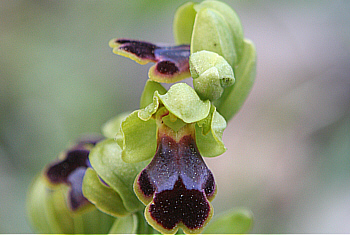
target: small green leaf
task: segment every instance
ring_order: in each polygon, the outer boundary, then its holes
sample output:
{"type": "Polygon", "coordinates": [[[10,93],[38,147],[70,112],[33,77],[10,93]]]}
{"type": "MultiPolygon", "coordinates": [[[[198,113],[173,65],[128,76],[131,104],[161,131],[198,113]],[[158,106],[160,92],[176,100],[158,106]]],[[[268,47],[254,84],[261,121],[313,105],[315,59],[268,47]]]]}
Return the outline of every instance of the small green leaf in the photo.
{"type": "Polygon", "coordinates": [[[243,40],[244,38],[242,25],[240,20],[237,14],[230,6],[223,2],[210,0],[208,1],[204,1],[199,4],[194,6],[195,10],[198,12],[200,9],[207,8],[215,10],[220,13],[228,24],[232,34],[236,53],[237,53],[238,58],[237,63],[240,59],[242,54],[243,46],[243,40]]]}
{"type": "Polygon", "coordinates": [[[204,119],[197,123],[196,128],[196,140],[199,151],[203,157],[214,157],[218,156],[222,154],[227,150],[222,140],[222,136],[223,132],[226,127],[226,122],[224,118],[216,111],[215,106],[212,105],[210,113],[207,118],[204,119]]]}
{"type": "Polygon", "coordinates": [[[195,4],[191,2],[188,2],[178,8],[174,16],[173,27],[173,31],[176,45],[177,44],[190,44],[191,40],[192,32],[196,14],[196,12],[193,7],[195,4]]]}
{"type": "Polygon", "coordinates": [[[202,101],[194,90],[188,85],[184,83],[177,83],[170,87],[167,93],[163,95],[156,94],[159,98],[162,104],[174,115],[182,120],[186,123],[191,123],[196,122],[208,116],[210,109],[210,100],[202,101]]]}
{"type": "Polygon", "coordinates": [[[124,216],[130,214],[125,208],[122,200],[118,193],[111,188],[103,184],[98,177],[97,173],[91,168],[88,168],[85,174],[83,182],[83,193],[86,198],[91,202],[100,210],[106,213],[115,217],[124,216]]]}
{"type": "Polygon", "coordinates": [[[255,79],[256,69],[256,52],[254,44],[248,40],[244,40],[244,49],[242,54],[242,58],[238,65],[235,68],[235,78],[236,80],[234,86],[227,87],[222,95],[218,100],[214,101],[214,105],[217,107],[217,111],[228,121],[236,114],[243,104],[251,90],[255,79]]]}
{"type": "Polygon", "coordinates": [[[155,153],[157,145],[156,140],[156,123],[154,119],[150,119],[146,121],[144,121],[139,118],[139,111],[137,110],[132,113],[122,122],[120,131],[117,136],[117,141],[119,145],[122,149],[122,158],[124,162],[130,163],[134,163],[146,160],[153,157],[155,153]]]}
{"type": "Polygon", "coordinates": [[[109,234],[136,234],[138,225],[139,222],[137,217],[135,214],[131,214],[131,215],[125,217],[119,218],[115,222],[109,232],[109,234]]]}
{"type": "Polygon", "coordinates": [[[206,234],[244,234],[249,232],[252,226],[253,220],[253,216],[251,211],[246,209],[236,209],[225,212],[224,214],[223,214],[216,216],[208,225],[205,229],[203,233],[206,234]]]}
{"type": "Polygon", "coordinates": [[[115,140],[111,139],[107,139],[97,144],[91,151],[89,155],[90,162],[92,166],[99,176],[103,180],[114,190],[119,194],[127,211],[134,212],[142,209],[143,207],[142,203],[137,199],[133,191],[133,182],[137,174],[146,166],[145,162],[136,163],[132,164],[126,163],[121,159],[122,151],[120,147],[115,140]]]}
{"type": "Polygon", "coordinates": [[[162,95],[166,93],[167,90],[159,83],[151,80],[147,80],[143,92],[141,96],[140,103],[140,109],[143,109],[153,102],[153,98],[154,94],[155,91],[159,91],[157,92],[162,95]]]}
{"type": "Polygon", "coordinates": [[[102,132],[105,137],[110,138],[115,138],[116,136],[116,135],[120,129],[120,126],[122,122],[130,113],[131,112],[126,112],[120,114],[106,122],[102,127],[102,132]]]}
{"type": "Polygon", "coordinates": [[[232,66],[236,63],[236,53],[233,41],[233,36],[230,29],[228,24],[222,15],[217,11],[213,9],[209,8],[201,8],[197,13],[194,26],[192,35],[191,48],[191,54],[196,53],[194,52],[205,50],[214,52],[220,55],[226,59],[228,63],[232,66]]]}

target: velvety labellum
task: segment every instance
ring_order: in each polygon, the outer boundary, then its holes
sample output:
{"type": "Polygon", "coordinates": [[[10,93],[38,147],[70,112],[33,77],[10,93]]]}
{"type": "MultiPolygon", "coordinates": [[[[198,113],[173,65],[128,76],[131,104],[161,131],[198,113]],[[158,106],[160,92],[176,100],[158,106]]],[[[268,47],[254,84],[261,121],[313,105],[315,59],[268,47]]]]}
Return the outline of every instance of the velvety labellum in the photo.
{"type": "Polygon", "coordinates": [[[83,139],[77,142],[77,144],[72,147],[63,154],[63,159],[56,162],[48,166],[44,174],[49,183],[54,187],[60,184],[67,184],[70,188],[68,195],[68,206],[74,211],[78,210],[88,203],[88,200],[83,196],[82,189],[82,184],[84,175],[87,168],[91,166],[88,158],[90,150],[96,143],[103,139],[101,136],[91,136],[91,137],[83,139]]]}
{"type": "Polygon", "coordinates": [[[136,193],[141,201],[147,205],[145,215],[148,222],[158,230],[164,233],[175,233],[180,226],[186,233],[195,233],[200,232],[210,219],[213,213],[213,209],[209,201],[213,199],[216,191],[216,187],[213,175],[206,165],[197,148],[193,134],[194,127],[189,128],[186,126],[191,131],[188,133],[184,132],[180,134],[177,131],[174,136],[174,132],[166,128],[164,133],[161,129],[158,133],[158,145],[156,153],[149,165],[140,173],[135,182],[134,188],[136,193]]]}
{"type": "Polygon", "coordinates": [[[142,41],[126,39],[112,39],[109,44],[113,49],[113,53],[127,57],[141,64],[146,64],[150,62],[155,62],[156,64],[150,68],[149,73],[149,78],[154,81],[166,83],[171,83],[179,81],[185,78],[190,77],[188,61],[190,53],[190,45],[166,46],[162,46],[142,41]]]}

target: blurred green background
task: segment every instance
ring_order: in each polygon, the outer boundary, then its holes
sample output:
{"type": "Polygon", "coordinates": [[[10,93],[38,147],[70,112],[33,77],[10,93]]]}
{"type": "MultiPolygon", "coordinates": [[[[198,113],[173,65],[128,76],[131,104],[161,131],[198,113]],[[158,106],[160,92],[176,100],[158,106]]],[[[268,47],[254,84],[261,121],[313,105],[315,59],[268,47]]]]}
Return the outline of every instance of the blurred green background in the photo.
{"type": "MultiPolygon", "coordinates": [[[[213,203],[217,214],[232,207],[249,207],[256,217],[252,233],[350,233],[350,121],[350,1],[227,1],[237,12],[244,26],[245,36],[255,42],[258,55],[258,73],[252,92],[242,109],[229,124],[223,136],[229,151],[219,157],[206,160],[215,175],[219,191],[213,203]]],[[[138,108],[138,101],[147,77],[148,65],[141,66],[130,60],[113,55],[107,43],[111,38],[120,37],[172,43],[172,19],[177,7],[186,1],[104,1],[1,0],[0,5],[0,233],[31,233],[26,217],[25,202],[27,189],[33,177],[49,162],[72,141],[82,133],[99,132],[102,124],[118,113],[138,108]]]]}

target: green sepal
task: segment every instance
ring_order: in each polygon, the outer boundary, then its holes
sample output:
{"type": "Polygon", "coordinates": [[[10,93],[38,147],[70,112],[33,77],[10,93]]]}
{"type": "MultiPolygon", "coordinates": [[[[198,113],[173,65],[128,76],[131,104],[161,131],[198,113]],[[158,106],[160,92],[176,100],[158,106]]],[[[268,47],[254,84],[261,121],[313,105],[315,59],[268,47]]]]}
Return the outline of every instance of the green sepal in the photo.
{"type": "Polygon", "coordinates": [[[146,121],[139,119],[139,111],[137,110],[132,113],[122,122],[121,126],[120,131],[117,135],[117,142],[122,149],[122,153],[121,155],[124,162],[130,163],[134,163],[146,160],[153,157],[157,147],[156,138],[156,124],[155,120],[150,118],[146,121]]]}
{"type": "MultiPolygon", "coordinates": [[[[33,228],[33,231],[37,233],[62,233],[60,227],[56,223],[51,225],[49,216],[45,215],[49,212],[46,208],[49,200],[50,195],[47,194],[47,189],[44,178],[41,176],[37,176],[32,183],[27,197],[27,208],[29,221],[33,228]]],[[[66,205],[62,204],[63,212],[66,205]]],[[[68,225],[71,229],[72,226],[69,223],[68,225]]]]}
{"type": "Polygon", "coordinates": [[[198,122],[196,126],[196,141],[199,151],[203,157],[214,157],[218,156],[222,154],[227,150],[222,140],[222,134],[226,127],[226,122],[224,118],[217,112],[215,106],[211,106],[210,114],[204,119],[198,122]]]}
{"type": "Polygon", "coordinates": [[[235,81],[233,69],[223,57],[218,54],[214,52],[204,50],[196,52],[191,55],[189,60],[191,76],[192,76],[194,89],[203,100],[208,99],[212,101],[218,99],[222,94],[225,88],[234,84],[235,81]]]}
{"type": "Polygon", "coordinates": [[[228,63],[232,66],[236,63],[237,56],[233,41],[233,36],[226,20],[219,12],[211,8],[201,8],[197,13],[193,30],[190,50],[192,55],[194,52],[205,50],[214,52],[220,55],[226,59],[228,63]]]}
{"type": "Polygon", "coordinates": [[[238,63],[240,59],[242,54],[244,37],[242,25],[240,20],[237,14],[230,6],[223,2],[210,0],[208,1],[204,1],[199,4],[195,5],[194,7],[196,11],[199,11],[200,9],[207,8],[215,10],[220,13],[228,24],[232,34],[236,53],[237,53],[237,61],[238,63]]]}
{"type": "Polygon", "coordinates": [[[226,88],[222,95],[218,100],[214,101],[214,105],[217,107],[217,111],[228,121],[236,114],[243,104],[251,90],[255,79],[256,69],[256,52],[254,44],[248,40],[244,40],[244,47],[241,60],[235,68],[235,84],[232,86],[226,88]]]}
{"type": "Polygon", "coordinates": [[[249,232],[252,227],[253,221],[253,215],[251,211],[246,209],[233,209],[215,217],[213,219],[204,230],[203,234],[245,234],[249,232]]]}
{"type": "Polygon", "coordinates": [[[120,147],[114,139],[108,139],[98,143],[91,151],[89,155],[89,159],[92,166],[97,173],[100,178],[104,181],[114,190],[118,193],[122,200],[125,208],[127,211],[132,213],[144,209],[142,203],[138,200],[133,191],[133,182],[137,174],[146,166],[146,162],[141,162],[133,164],[126,163],[121,159],[122,151],[120,147]]]}
{"type": "Polygon", "coordinates": [[[138,218],[135,214],[131,214],[125,217],[119,218],[116,220],[109,232],[109,234],[135,234],[137,233],[138,223],[139,223],[138,218]]]}
{"type": "Polygon", "coordinates": [[[131,214],[125,217],[119,218],[115,222],[109,232],[109,234],[154,234],[156,233],[154,229],[147,223],[144,217],[143,212],[140,211],[133,214],[131,214]]]}
{"type": "Polygon", "coordinates": [[[62,184],[53,188],[47,184],[47,180],[41,175],[35,178],[30,188],[27,200],[27,205],[29,220],[33,228],[34,232],[38,233],[59,234],[69,234],[76,233],[81,234],[104,233],[108,232],[115,219],[115,218],[97,210],[95,206],[91,204],[83,210],[79,210],[79,212],[72,212],[68,207],[66,201],[69,188],[68,186],[62,184]]]}
{"type": "Polygon", "coordinates": [[[115,138],[117,134],[120,129],[120,126],[122,122],[130,113],[131,112],[124,112],[107,121],[102,127],[102,134],[107,138],[115,138]]]}
{"type": "Polygon", "coordinates": [[[173,26],[173,30],[175,42],[177,44],[190,44],[191,42],[192,32],[196,14],[194,7],[195,4],[192,2],[188,2],[178,8],[174,16],[173,26]]]}
{"type": "Polygon", "coordinates": [[[122,200],[118,193],[111,188],[102,183],[97,174],[92,168],[88,168],[85,174],[83,182],[83,195],[100,210],[103,212],[116,217],[124,216],[130,214],[125,208],[122,200]]]}
{"type": "Polygon", "coordinates": [[[153,98],[154,94],[155,91],[159,91],[157,92],[162,95],[166,93],[167,90],[159,83],[151,80],[147,80],[143,92],[141,96],[140,103],[140,109],[143,109],[153,102],[153,98]]]}

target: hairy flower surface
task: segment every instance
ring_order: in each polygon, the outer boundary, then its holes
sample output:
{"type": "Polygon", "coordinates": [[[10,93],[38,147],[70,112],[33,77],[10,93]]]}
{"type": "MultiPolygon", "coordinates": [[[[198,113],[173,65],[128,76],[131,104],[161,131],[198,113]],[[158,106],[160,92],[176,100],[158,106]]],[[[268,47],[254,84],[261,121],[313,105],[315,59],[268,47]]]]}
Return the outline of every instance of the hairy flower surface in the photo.
{"type": "Polygon", "coordinates": [[[210,202],[214,197],[216,192],[216,187],[213,175],[204,162],[202,156],[217,156],[224,152],[225,148],[221,139],[222,133],[226,126],[224,118],[215,111],[215,107],[211,106],[210,101],[202,101],[190,86],[183,83],[174,84],[167,92],[159,83],[148,81],[146,85],[141,104],[151,101],[146,107],[130,114],[121,124],[116,139],[122,149],[122,158],[127,162],[133,163],[143,161],[152,158],[151,162],[139,173],[134,183],[134,189],[139,199],[146,205],[145,216],[148,222],[161,233],[174,233],[181,227],[185,233],[200,233],[213,215],[213,209],[210,202]]]}
{"type": "Polygon", "coordinates": [[[147,42],[135,40],[127,39],[112,39],[109,44],[113,49],[113,53],[127,57],[141,64],[146,64],[149,62],[155,62],[156,64],[150,68],[149,73],[149,78],[154,81],[166,83],[171,83],[179,81],[185,78],[190,77],[189,66],[188,62],[190,54],[190,45],[167,46],[163,46],[154,44],[147,42]]]}
{"type": "Polygon", "coordinates": [[[141,201],[147,205],[145,211],[146,219],[156,228],[160,231],[166,233],[175,233],[179,226],[187,233],[200,232],[211,218],[213,213],[213,209],[209,201],[213,199],[216,191],[216,187],[213,175],[206,165],[196,146],[194,124],[187,124],[176,132],[165,125],[159,120],[157,145],[158,145],[156,153],[149,165],[140,173],[135,182],[135,191],[141,201]]]}

